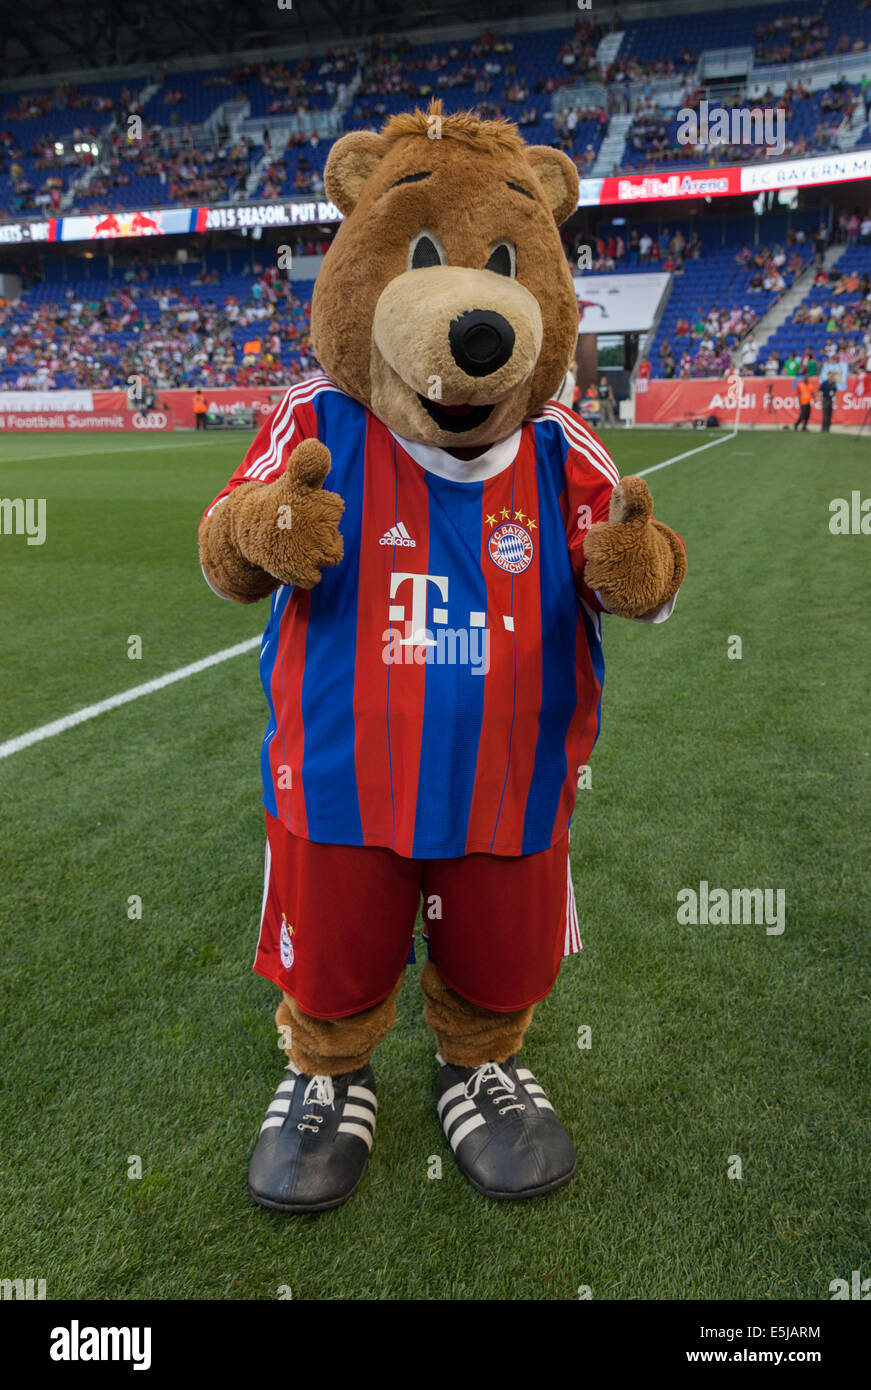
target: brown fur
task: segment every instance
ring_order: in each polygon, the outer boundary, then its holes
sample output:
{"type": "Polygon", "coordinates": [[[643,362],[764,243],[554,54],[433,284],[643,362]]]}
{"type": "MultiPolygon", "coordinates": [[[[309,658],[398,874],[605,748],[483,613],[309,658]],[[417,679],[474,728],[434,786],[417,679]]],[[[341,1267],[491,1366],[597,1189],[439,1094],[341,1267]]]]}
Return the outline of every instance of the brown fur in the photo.
{"type": "Polygon", "coordinates": [[[646,483],[639,476],[623,478],[612,494],[608,521],[591,526],[584,543],[585,567],[584,578],[589,587],[599,592],[606,607],[613,613],[630,618],[645,615],[672,597],[683,582],[687,567],[685,548],[675,533],[652,516],[652,499],[646,483]]]}
{"type": "Polygon", "coordinates": [[[427,960],[421,972],[420,983],[426,1000],[425,1009],[426,1020],[436,1036],[439,1051],[444,1060],[457,1066],[474,1067],[488,1061],[503,1062],[520,1050],[525,1032],[532,1020],[534,1006],[515,1012],[495,1012],[484,1009],[462,998],[442,980],[432,962],[427,960]]]}
{"type": "Polygon", "coordinates": [[[395,1022],[397,996],[402,982],[400,978],[390,995],[378,1005],[352,1016],[332,1021],[318,1019],[304,1013],[292,997],[285,992],[274,1016],[279,1030],[290,1026],[290,1040],[285,1049],[289,1059],[302,1071],[310,1075],[337,1075],[359,1069],[371,1058],[378,1044],[395,1022]]]}
{"type": "Polygon", "coordinates": [[[309,589],[320,581],[322,567],[338,564],[343,555],[343,542],[337,526],[345,505],[337,494],[321,490],[330,466],[329,450],[317,440],[303,440],[289,455],[286,472],[270,485],[253,482],[239,486],[207,516],[200,530],[200,558],[208,579],[219,592],[240,602],[254,602],[283,583],[309,589]]]}

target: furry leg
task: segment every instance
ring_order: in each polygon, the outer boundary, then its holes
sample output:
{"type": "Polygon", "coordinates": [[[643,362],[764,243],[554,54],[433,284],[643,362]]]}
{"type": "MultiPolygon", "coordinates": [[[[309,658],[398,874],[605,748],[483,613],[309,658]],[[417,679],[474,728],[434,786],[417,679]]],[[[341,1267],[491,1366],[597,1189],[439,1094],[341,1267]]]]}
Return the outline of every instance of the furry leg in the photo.
{"type": "Polygon", "coordinates": [[[426,961],[421,972],[420,983],[426,1000],[425,1013],[427,1022],[435,1034],[440,1055],[446,1062],[463,1067],[475,1067],[487,1061],[504,1062],[520,1049],[524,1034],[532,1019],[534,1005],[515,1012],[504,1013],[489,1011],[466,1000],[445,984],[431,961],[426,961]]]}
{"type": "Polygon", "coordinates": [[[402,975],[390,995],[378,1005],[357,1014],[335,1020],[322,1020],[305,1014],[293,998],[285,992],[275,1014],[278,1030],[290,1027],[289,1040],[285,1048],[289,1060],[303,1072],[312,1075],[336,1075],[360,1069],[370,1059],[378,1044],[391,1028],[395,1019],[397,998],[402,981],[402,975]]]}

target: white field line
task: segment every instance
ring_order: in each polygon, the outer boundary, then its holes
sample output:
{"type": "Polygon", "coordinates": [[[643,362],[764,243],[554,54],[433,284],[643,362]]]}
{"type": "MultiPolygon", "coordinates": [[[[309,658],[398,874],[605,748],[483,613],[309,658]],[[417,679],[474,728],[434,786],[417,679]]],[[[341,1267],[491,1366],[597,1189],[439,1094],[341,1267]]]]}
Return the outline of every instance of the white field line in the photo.
{"type": "MultiPolygon", "coordinates": [[[[128,452],[157,452],[161,449],[166,450],[166,441],[148,443],[144,440],[138,445],[126,445],[100,449],[96,451],[92,449],[61,452],[55,451],[48,453],[22,454],[17,457],[3,456],[0,460],[6,467],[26,464],[33,460],[55,459],[61,461],[67,458],[78,457],[93,457],[95,460],[106,456],[128,452]]],[[[214,445],[215,439],[215,431],[209,439],[184,439],[183,448],[201,447],[206,444],[214,445]]],[[[180,441],[174,439],[172,447],[177,447],[180,441]]],[[[6,436],[0,434],[0,446],[6,436]]],[[[221,435],[225,432],[219,431],[221,435]]]]}
{"type": "Polygon", "coordinates": [[[677,462],[716,446],[737,438],[737,430],[733,430],[730,434],[724,435],[688,451],[668,459],[639,472],[635,475],[643,477],[677,462]]]}
{"type": "MultiPolygon", "coordinates": [[[[0,760],[45,739],[56,736],[75,726],[100,715],[251,650],[263,641],[259,636],[243,642],[92,705],[83,708],[46,725],[40,726],[0,745],[0,760]]],[[[636,476],[644,476],[735,438],[737,430],[639,472],[636,476]]]]}
{"type": "Polygon", "coordinates": [[[56,736],[77,725],[92,719],[110,710],[133,701],[251,650],[261,644],[262,636],[249,639],[164,675],[122,692],[16,737],[0,745],[0,760],[38,742],[56,736]]]}

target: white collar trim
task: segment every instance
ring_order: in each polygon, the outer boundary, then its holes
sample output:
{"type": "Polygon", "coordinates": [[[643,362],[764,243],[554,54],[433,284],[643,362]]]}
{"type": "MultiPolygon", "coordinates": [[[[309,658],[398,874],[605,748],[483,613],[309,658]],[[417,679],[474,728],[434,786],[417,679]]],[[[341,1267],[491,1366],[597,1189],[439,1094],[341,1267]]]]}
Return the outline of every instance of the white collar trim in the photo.
{"type": "Polygon", "coordinates": [[[516,459],[521,439],[522,427],[518,427],[510,436],[494,444],[477,458],[470,460],[459,460],[442,448],[406,439],[390,431],[396,441],[411,458],[427,471],[447,480],[464,483],[475,483],[487,480],[506,470],[516,459]]]}

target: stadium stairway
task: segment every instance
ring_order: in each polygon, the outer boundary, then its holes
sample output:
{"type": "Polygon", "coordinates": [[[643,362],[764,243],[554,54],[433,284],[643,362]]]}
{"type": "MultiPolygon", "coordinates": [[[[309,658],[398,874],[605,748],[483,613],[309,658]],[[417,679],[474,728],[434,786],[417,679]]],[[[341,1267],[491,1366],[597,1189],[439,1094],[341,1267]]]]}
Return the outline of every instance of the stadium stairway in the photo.
{"type": "MultiPolygon", "coordinates": [[[[270,127],[270,148],[263,147],[261,155],[252,161],[244,190],[246,198],[254,198],[258,187],[268,168],[275,161],[281,158],[287,143],[287,133],[284,134],[284,138],[280,146],[272,143],[272,130],[270,127]]],[[[269,128],[269,122],[264,122],[265,127],[269,128]]]]}
{"type": "MultiPolygon", "coordinates": [[[[796,276],[792,284],[768,312],[754,325],[753,334],[761,357],[763,348],[767,345],[776,332],[793,314],[812,287],[816,267],[813,258],[801,274],[796,276]]],[[[823,268],[827,270],[836,264],[847,248],[846,244],[829,247],[824,254],[823,268]]],[[[740,357],[740,343],[736,350],[736,356],[740,357]]]]}
{"type": "Polygon", "coordinates": [[[591,175],[595,177],[603,177],[611,174],[613,167],[622,168],[628,134],[633,122],[633,113],[619,114],[611,117],[606,134],[591,170],[591,175]]]}
{"type": "Polygon", "coordinates": [[[596,48],[596,60],[603,72],[607,69],[616,57],[620,49],[624,35],[624,30],[612,31],[603,36],[596,48]]]}
{"type": "Polygon", "coordinates": [[[849,117],[844,119],[838,131],[836,142],[838,150],[843,152],[855,147],[864,133],[865,121],[862,102],[857,101],[849,117]]]}

